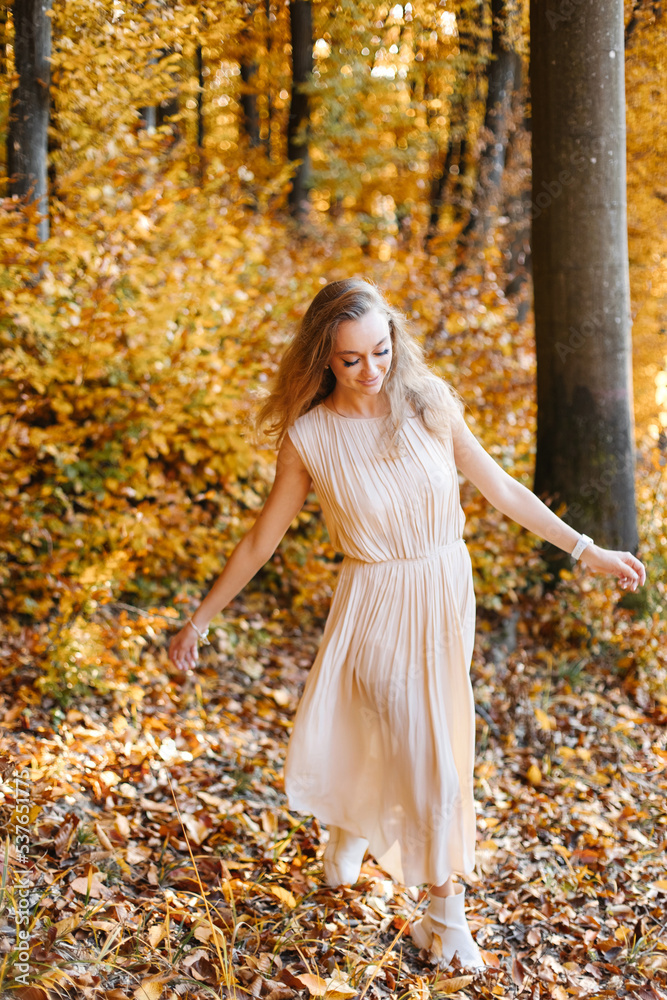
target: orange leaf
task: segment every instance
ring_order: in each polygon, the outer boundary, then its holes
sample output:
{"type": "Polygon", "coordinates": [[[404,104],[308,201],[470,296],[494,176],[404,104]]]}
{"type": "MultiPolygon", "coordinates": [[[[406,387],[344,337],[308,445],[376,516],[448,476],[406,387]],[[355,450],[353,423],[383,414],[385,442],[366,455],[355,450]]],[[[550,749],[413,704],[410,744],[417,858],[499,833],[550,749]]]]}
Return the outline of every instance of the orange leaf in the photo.
{"type": "Polygon", "coordinates": [[[292,909],[296,906],[296,900],[293,894],[288,890],[280,886],[269,886],[268,888],[273,895],[292,909]]]}
{"type": "Polygon", "coordinates": [[[308,990],[311,996],[323,996],[327,991],[327,984],[321,977],[307,973],[296,977],[308,990]]]}

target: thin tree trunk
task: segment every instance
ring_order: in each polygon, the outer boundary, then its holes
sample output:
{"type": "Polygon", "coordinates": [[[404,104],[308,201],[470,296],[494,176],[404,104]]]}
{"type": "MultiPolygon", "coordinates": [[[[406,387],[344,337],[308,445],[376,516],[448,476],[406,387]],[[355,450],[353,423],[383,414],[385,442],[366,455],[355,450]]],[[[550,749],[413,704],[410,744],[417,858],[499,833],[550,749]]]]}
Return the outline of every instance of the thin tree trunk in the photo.
{"type": "Polygon", "coordinates": [[[8,43],[8,9],[4,4],[0,9],[0,75],[6,76],[8,69],[7,51],[8,43]]]}
{"type": "MultiPolygon", "coordinates": [[[[249,89],[242,92],[241,101],[244,114],[245,129],[251,146],[256,147],[260,145],[260,125],[257,94],[249,89]]],[[[245,87],[252,87],[257,73],[258,66],[256,62],[249,63],[243,62],[241,66],[241,76],[245,87]]]]}
{"type": "Polygon", "coordinates": [[[292,0],[290,7],[290,16],[293,72],[291,100],[288,124],[288,143],[287,154],[290,161],[301,160],[293,177],[291,190],[289,194],[289,204],[292,212],[297,218],[305,212],[307,205],[307,190],[310,171],[310,160],[307,140],[303,142],[298,135],[309,123],[309,97],[301,88],[312,72],[313,62],[312,7],[311,0],[292,0]]]}
{"type": "MultiPolygon", "coordinates": [[[[153,134],[157,127],[157,107],[154,105],[150,105],[139,108],[140,119],[144,122],[144,127],[149,134],[153,134]]],[[[157,57],[153,57],[148,60],[148,66],[157,63],[157,57]]]]}
{"type": "Polygon", "coordinates": [[[198,79],[197,108],[197,145],[199,154],[203,150],[205,133],[204,128],[203,108],[205,80],[204,73],[204,63],[202,46],[200,43],[196,49],[196,63],[198,79]]]}
{"type": "MultiPolygon", "coordinates": [[[[530,310],[532,299],[529,289],[524,288],[531,274],[531,209],[531,191],[529,185],[522,184],[516,193],[504,192],[502,214],[509,219],[503,231],[506,242],[506,277],[505,296],[509,299],[514,298],[517,309],[517,320],[522,323],[530,310]]],[[[530,144],[531,124],[529,114],[526,113],[527,99],[526,87],[522,86],[515,94],[514,120],[517,124],[509,139],[506,154],[506,169],[514,172],[515,177],[520,170],[530,171],[530,144]]]]}
{"type": "Polygon", "coordinates": [[[243,109],[245,130],[251,147],[256,147],[260,145],[260,124],[257,93],[255,89],[258,66],[256,59],[256,41],[253,30],[253,20],[256,6],[253,2],[246,13],[246,23],[241,33],[241,43],[244,54],[241,60],[241,76],[243,84],[241,95],[241,104],[243,109]]]}
{"type": "Polygon", "coordinates": [[[449,185],[452,169],[456,166],[460,167],[460,160],[461,142],[455,140],[450,137],[440,174],[434,178],[431,190],[430,203],[430,214],[428,227],[425,239],[426,247],[437,233],[441,210],[446,198],[446,190],[449,185]]]}
{"type": "Polygon", "coordinates": [[[8,160],[9,195],[30,196],[30,201],[38,201],[40,217],[37,231],[39,241],[45,241],[49,235],[48,172],[48,130],[50,107],[51,20],[47,13],[51,8],[52,0],[15,0],[13,9],[14,23],[14,59],[19,78],[18,85],[12,93],[7,152],[8,160]]]}
{"type": "MultiPolygon", "coordinates": [[[[488,84],[484,128],[487,139],[479,160],[478,175],[475,196],[468,220],[459,237],[459,245],[463,247],[478,242],[485,237],[497,217],[511,118],[513,95],[521,82],[521,57],[507,44],[505,30],[508,14],[508,0],[491,0],[492,28],[491,60],[488,69],[488,84]]],[[[464,265],[462,261],[458,266],[455,273],[461,270],[464,265]]]]}
{"type": "MultiPolygon", "coordinates": [[[[265,144],[266,146],[267,158],[271,161],[272,157],[271,140],[273,108],[270,68],[266,75],[267,124],[265,144]]],[[[270,0],[265,0],[266,36],[267,65],[270,67],[270,59],[272,48],[271,13],[271,4],[270,0]]]]}
{"type": "Polygon", "coordinates": [[[458,19],[459,54],[457,61],[459,79],[450,101],[448,143],[440,172],[433,182],[430,199],[431,211],[425,241],[426,247],[436,234],[443,204],[453,204],[456,216],[461,212],[463,201],[463,182],[466,166],[467,138],[471,107],[478,88],[478,71],[476,65],[471,65],[471,60],[475,57],[478,42],[476,29],[480,26],[471,24],[467,19],[473,14],[459,12],[458,19]]]}
{"type": "Polygon", "coordinates": [[[157,106],[146,106],[141,108],[140,109],[140,116],[144,124],[146,131],[150,134],[155,132],[157,125],[157,106]]]}
{"type": "MultiPolygon", "coordinates": [[[[157,107],[157,125],[158,127],[168,124],[172,134],[172,142],[177,142],[181,135],[181,125],[176,121],[167,122],[167,119],[177,116],[180,108],[179,97],[180,84],[178,79],[174,79],[174,93],[169,97],[161,102],[157,107]]],[[[165,50],[163,54],[164,56],[174,50],[165,50]]]]}
{"type": "Polygon", "coordinates": [[[623,0],[600,0],[559,11],[538,0],[531,0],[532,163],[533,266],[537,359],[537,453],[534,492],[568,506],[563,518],[605,546],[635,551],[638,543],[634,485],[635,456],[632,383],[630,298],[627,238],[623,0]]]}

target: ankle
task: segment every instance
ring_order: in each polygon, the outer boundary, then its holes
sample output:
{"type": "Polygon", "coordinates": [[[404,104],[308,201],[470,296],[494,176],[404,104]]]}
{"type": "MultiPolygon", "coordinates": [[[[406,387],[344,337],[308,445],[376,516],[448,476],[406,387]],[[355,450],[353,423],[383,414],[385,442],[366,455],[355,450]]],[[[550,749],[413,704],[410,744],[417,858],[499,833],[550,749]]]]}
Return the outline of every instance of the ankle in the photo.
{"type": "Polygon", "coordinates": [[[464,890],[461,884],[453,881],[451,877],[446,882],[438,886],[433,886],[428,894],[432,898],[446,898],[447,896],[460,894],[459,893],[464,890]]]}

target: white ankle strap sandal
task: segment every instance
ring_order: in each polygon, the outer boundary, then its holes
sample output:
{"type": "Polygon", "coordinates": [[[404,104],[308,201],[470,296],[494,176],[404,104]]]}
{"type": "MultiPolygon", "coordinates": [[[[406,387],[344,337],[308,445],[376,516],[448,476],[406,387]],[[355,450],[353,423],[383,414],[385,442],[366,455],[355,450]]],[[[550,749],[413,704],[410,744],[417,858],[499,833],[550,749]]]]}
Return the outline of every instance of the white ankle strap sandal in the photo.
{"type": "Polygon", "coordinates": [[[429,961],[443,969],[448,967],[457,952],[462,968],[482,969],[486,966],[479,949],[471,934],[465,915],[465,888],[457,883],[458,892],[445,897],[430,895],[430,902],[423,916],[410,926],[410,933],[417,947],[429,951],[429,961]]]}

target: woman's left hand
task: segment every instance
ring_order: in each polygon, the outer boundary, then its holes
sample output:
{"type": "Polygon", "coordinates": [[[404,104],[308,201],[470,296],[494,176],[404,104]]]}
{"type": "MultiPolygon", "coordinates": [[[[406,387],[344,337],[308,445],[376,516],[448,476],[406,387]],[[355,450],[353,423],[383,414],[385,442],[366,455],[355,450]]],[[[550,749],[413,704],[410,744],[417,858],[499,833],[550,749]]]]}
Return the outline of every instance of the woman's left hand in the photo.
{"type": "Polygon", "coordinates": [[[622,589],[635,590],[646,582],[646,571],[642,562],[629,552],[606,549],[594,544],[590,544],[585,548],[580,557],[580,561],[595,573],[607,573],[617,577],[619,585],[622,589]]]}

